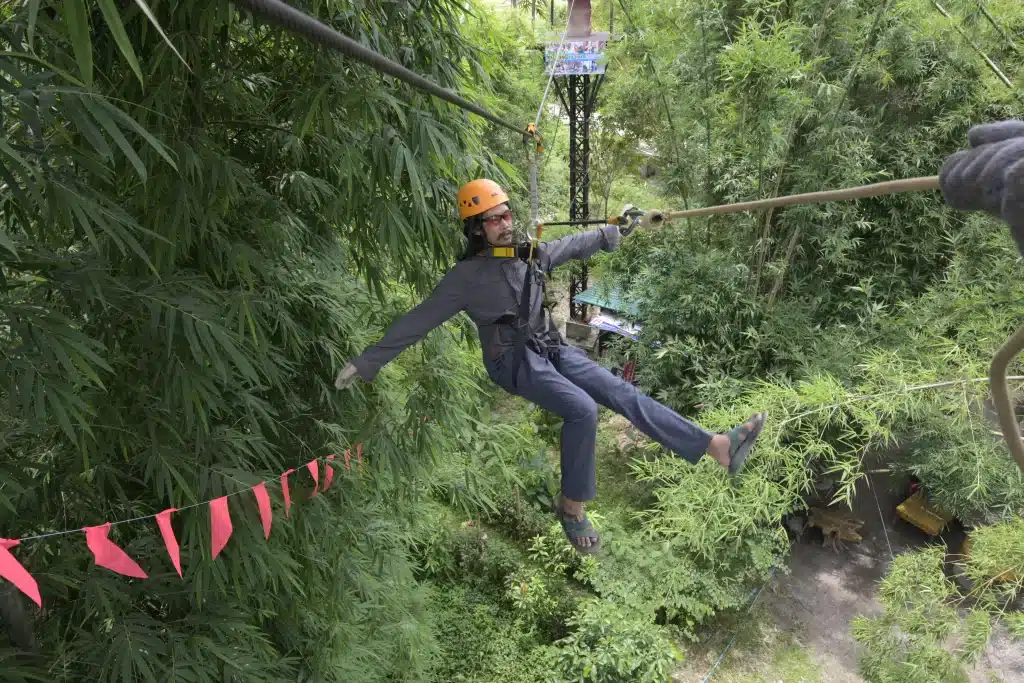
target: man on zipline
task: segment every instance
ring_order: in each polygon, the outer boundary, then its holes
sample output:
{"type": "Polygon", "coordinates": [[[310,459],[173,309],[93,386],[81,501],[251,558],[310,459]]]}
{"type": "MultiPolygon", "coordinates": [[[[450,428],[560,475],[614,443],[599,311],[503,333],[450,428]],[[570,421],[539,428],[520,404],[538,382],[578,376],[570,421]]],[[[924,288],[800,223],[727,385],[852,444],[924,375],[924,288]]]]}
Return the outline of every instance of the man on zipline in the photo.
{"type": "Polygon", "coordinates": [[[499,387],[561,417],[561,490],[555,511],[570,542],[579,552],[594,553],[600,548],[599,537],[586,515],[583,504],[596,496],[595,448],[599,403],[628,419],[642,433],[689,462],[696,463],[706,452],[732,474],[738,473],[763,428],[766,414],[758,413],[725,434],[711,434],[641,392],[587,357],[581,350],[566,344],[542,303],[545,275],[568,261],[588,259],[600,250],[615,251],[622,236],[616,224],[538,245],[529,260],[529,246],[513,244],[512,215],[505,192],[493,180],[474,180],[459,189],[457,200],[467,242],[465,253],[426,300],[393,324],[381,340],[345,366],[334,384],[339,390],[350,386],[357,376],[371,382],[381,368],[436,327],[464,310],[477,325],[487,374],[499,387]],[[521,312],[527,311],[525,324],[520,328],[521,312]],[[532,281],[527,285],[526,274],[532,273],[532,281]],[[529,302],[522,295],[528,289],[529,302]]]}

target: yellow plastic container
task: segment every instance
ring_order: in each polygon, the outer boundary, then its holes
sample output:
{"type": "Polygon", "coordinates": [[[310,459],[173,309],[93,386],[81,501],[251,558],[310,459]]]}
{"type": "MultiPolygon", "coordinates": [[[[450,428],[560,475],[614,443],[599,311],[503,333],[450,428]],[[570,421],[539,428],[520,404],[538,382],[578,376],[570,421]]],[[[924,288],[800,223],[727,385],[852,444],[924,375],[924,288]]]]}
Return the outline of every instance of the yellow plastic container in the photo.
{"type": "Polygon", "coordinates": [[[918,490],[897,507],[897,511],[901,518],[932,536],[937,536],[948,523],[953,519],[952,515],[943,512],[929,505],[922,491],[918,490]]]}

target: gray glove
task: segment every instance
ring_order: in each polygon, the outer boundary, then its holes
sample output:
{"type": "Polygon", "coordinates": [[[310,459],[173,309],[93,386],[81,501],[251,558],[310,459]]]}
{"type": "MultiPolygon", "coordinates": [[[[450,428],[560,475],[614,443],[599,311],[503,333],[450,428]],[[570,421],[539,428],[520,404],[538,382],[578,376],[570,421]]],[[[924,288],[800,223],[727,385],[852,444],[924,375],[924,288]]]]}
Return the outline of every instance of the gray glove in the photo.
{"type": "Polygon", "coordinates": [[[1009,120],[972,127],[967,134],[971,149],[957,152],[946,159],[939,174],[940,187],[947,204],[956,209],[968,211],[984,211],[1002,219],[1009,225],[1020,252],[1024,257],[1024,121],[1009,120]]]}
{"type": "Polygon", "coordinates": [[[619,226],[622,236],[627,236],[638,227],[651,227],[659,225],[663,220],[663,213],[659,210],[652,210],[648,212],[635,207],[631,204],[626,204],[621,213],[619,226]]]}
{"type": "Polygon", "coordinates": [[[335,383],[336,390],[344,390],[353,384],[358,378],[358,371],[352,363],[346,363],[345,367],[338,373],[335,383]]]}

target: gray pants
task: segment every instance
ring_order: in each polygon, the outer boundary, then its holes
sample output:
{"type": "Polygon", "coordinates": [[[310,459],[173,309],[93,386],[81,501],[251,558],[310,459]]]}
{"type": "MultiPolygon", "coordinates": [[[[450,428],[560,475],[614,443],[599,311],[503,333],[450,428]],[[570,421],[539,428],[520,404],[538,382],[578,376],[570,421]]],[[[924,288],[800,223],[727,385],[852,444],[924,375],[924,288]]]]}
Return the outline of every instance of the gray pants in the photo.
{"type": "Polygon", "coordinates": [[[571,346],[560,346],[544,356],[528,348],[516,377],[510,377],[513,351],[485,364],[490,378],[509,393],[519,396],[562,418],[561,449],[562,492],[565,497],[577,501],[592,500],[596,494],[595,447],[599,404],[627,418],[636,428],[667,449],[695,464],[706,451],[713,435],[641,392],[587,357],[583,351],[571,346]]]}

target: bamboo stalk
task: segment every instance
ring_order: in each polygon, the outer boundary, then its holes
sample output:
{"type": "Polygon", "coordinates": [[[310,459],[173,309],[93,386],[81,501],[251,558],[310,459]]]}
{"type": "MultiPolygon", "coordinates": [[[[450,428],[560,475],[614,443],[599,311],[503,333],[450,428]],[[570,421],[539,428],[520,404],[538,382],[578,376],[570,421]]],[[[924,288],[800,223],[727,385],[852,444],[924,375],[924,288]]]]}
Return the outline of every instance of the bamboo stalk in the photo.
{"type": "Polygon", "coordinates": [[[990,68],[1008,88],[1013,89],[1013,84],[992,60],[988,56],[963,30],[956,22],[952,16],[941,6],[937,0],[933,0],[933,3],[940,13],[948,19],[954,28],[986,62],[990,68]]]}
{"type": "Polygon", "coordinates": [[[1016,54],[1020,54],[1020,51],[1017,47],[1013,39],[988,11],[983,4],[982,0],[978,0],[978,6],[981,12],[992,26],[994,27],[1007,42],[1011,50],[1016,54]]]}

